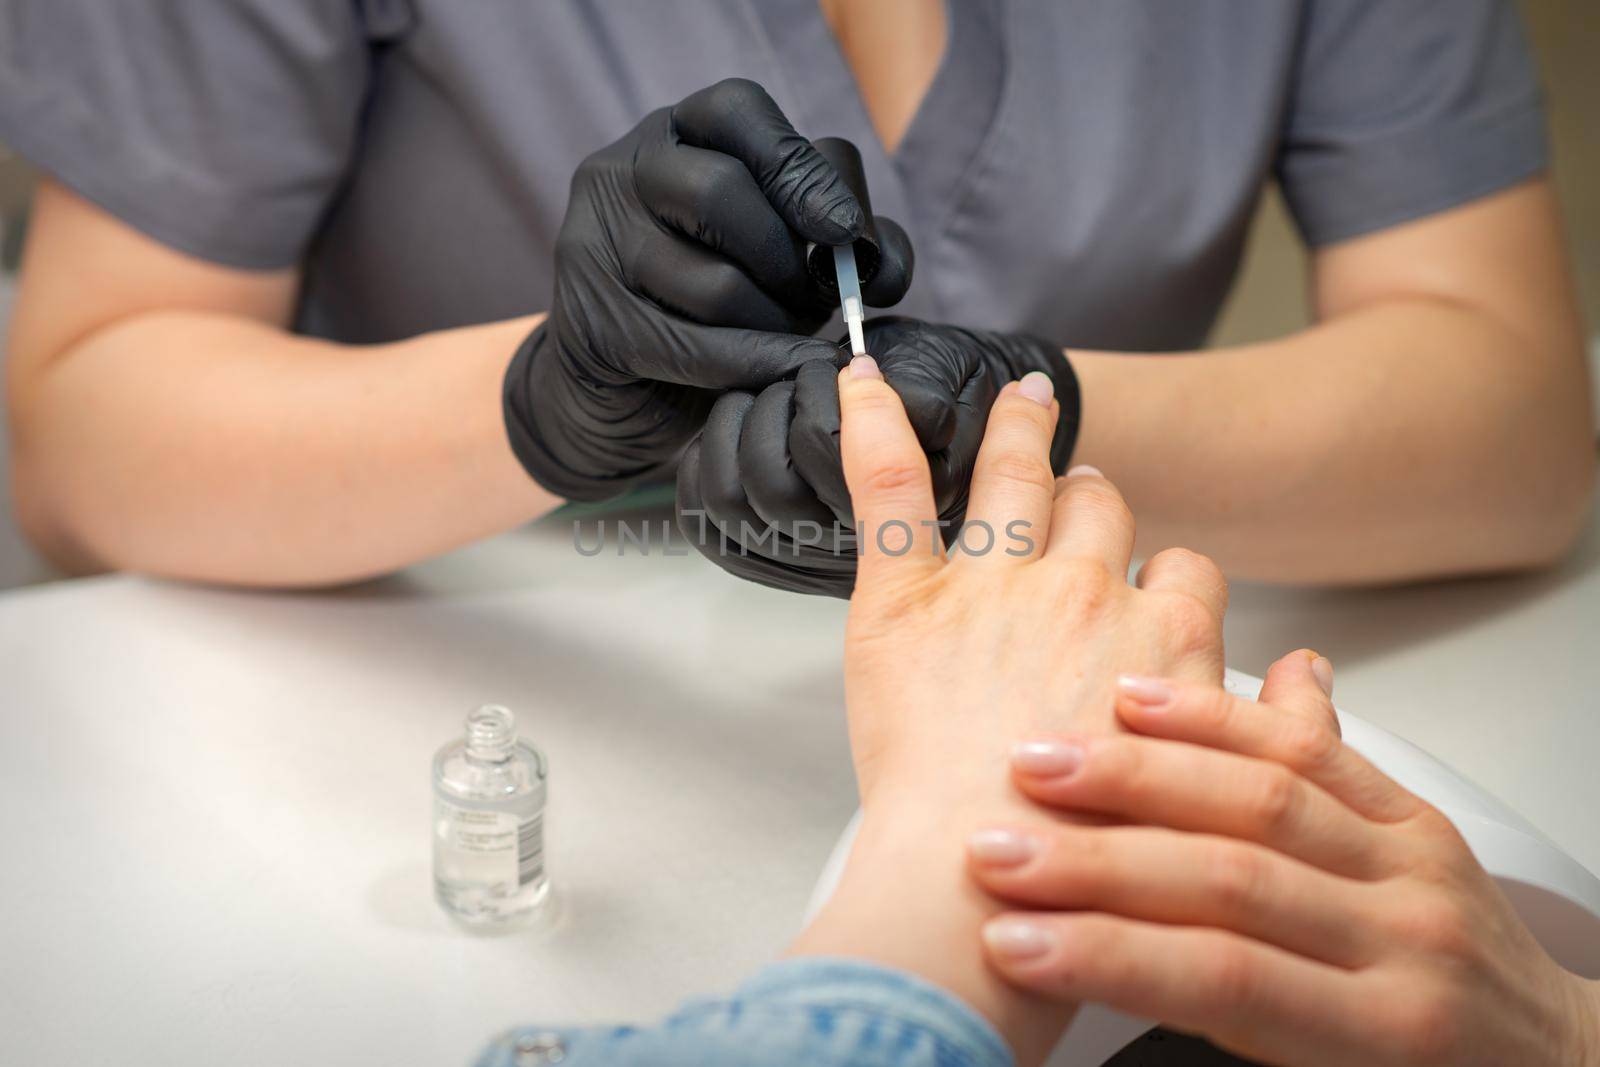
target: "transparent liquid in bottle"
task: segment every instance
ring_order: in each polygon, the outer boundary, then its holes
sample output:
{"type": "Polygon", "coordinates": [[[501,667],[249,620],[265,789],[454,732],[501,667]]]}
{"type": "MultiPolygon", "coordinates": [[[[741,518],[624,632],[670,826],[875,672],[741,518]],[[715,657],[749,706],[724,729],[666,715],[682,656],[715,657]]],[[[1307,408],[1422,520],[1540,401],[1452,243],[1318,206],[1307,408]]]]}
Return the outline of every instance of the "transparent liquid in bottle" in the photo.
{"type": "Polygon", "coordinates": [[[441,748],[433,760],[433,865],[436,900],[455,919],[473,925],[505,924],[530,916],[544,905],[549,895],[549,878],[545,867],[544,838],[548,767],[544,755],[530,744],[518,740],[513,714],[501,706],[484,706],[467,715],[465,737],[441,748]]]}

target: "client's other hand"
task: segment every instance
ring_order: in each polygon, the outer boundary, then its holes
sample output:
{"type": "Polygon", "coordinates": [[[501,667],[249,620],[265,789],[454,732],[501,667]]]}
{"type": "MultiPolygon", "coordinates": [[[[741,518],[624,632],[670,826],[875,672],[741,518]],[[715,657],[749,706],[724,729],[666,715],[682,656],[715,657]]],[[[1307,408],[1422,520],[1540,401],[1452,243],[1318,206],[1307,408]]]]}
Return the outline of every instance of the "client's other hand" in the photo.
{"type": "MultiPolygon", "coordinates": [[[[834,363],[823,361],[802,366],[794,380],[776,383],[758,393],[737,390],[720,396],[678,470],[678,527],[706,556],[736,576],[789,591],[849,597],[857,572],[852,510],[839,454],[840,412],[834,363]]],[[[899,317],[880,317],[866,322],[866,343],[884,378],[898,394],[929,466],[937,519],[948,544],[963,518],[984,425],[1002,386],[1034,371],[1049,377],[1058,400],[1057,417],[1048,445],[1049,474],[1064,471],[1076,438],[1079,409],[1076,377],[1059,346],[1033,337],[973,330],[899,317]]]]}
{"type": "Polygon", "coordinates": [[[985,935],[993,965],[1021,989],[1068,1002],[1092,1000],[1197,1033],[1252,1060],[1319,1067],[1381,1067],[1385,1065],[1574,1065],[1600,1062],[1600,988],[1561,969],[1543,950],[1445,816],[1389,779],[1340,740],[1328,694],[1332,669],[1304,650],[1283,658],[1269,672],[1259,703],[1232,697],[1213,685],[1163,679],[1129,679],[1117,694],[1117,713],[1134,736],[1079,738],[1048,734],[1018,748],[1015,780],[1021,791],[1049,809],[1115,820],[1111,826],[993,826],[973,836],[970,871],[982,887],[1015,906],[1046,910],[1010,913],[990,923],[985,935]]]}

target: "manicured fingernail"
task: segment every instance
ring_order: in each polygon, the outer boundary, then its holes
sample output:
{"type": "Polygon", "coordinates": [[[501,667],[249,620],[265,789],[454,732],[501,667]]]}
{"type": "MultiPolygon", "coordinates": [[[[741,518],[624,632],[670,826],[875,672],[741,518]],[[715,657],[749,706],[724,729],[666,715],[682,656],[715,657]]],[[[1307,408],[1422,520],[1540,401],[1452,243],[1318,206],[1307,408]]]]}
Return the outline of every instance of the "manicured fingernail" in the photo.
{"type": "Polygon", "coordinates": [[[1070,478],[1083,476],[1104,477],[1103,473],[1096,467],[1088,465],[1078,465],[1069,469],[1066,473],[1065,477],[1070,478]]]}
{"type": "Polygon", "coordinates": [[[1075,743],[1050,740],[1022,742],[1015,746],[1012,752],[1012,763],[1017,770],[1031,777],[1052,778],[1065,777],[1075,773],[1082,763],[1084,754],[1082,746],[1075,743]]]}
{"type": "Polygon", "coordinates": [[[1020,960],[1036,958],[1051,952],[1057,945],[1057,939],[1053,932],[1028,920],[1013,918],[1000,918],[986,923],[982,931],[982,936],[989,949],[997,956],[1011,960],[1020,960]]]}
{"type": "Polygon", "coordinates": [[[1331,697],[1334,685],[1333,666],[1330,660],[1321,656],[1316,656],[1311,663],[1311,671],[1325,694],[1331,697]]]}
{"type": "Polygon", "coordinates": [[[853,358],[848,366],[851,378],[881,379],[882,375],[877,363],[871,356],[861,355],[853,358]]]}
{"type": "Polygon", "coordinates": [[[1037,845],[1031,837],[1008,829],[988,829],[975,832],[968,838],[968,850],[973,859],[983,866],[996,867],[1014,867],[1025,863],[1037,853],[1037,845]]]}
{"type": "Polygon", "coordinates": [[[1040,371],[1032,371],[1022,377],[1018,385],[1018,391],[1021,395],[1042,405],[1049,406],[1052,401],[1054,394],[1053,382],[1048,375],[1040,371]]]}
{"type": "Polygon", "coordinates": [[[1173,692],[1170,686],[1162,680],[1139,676],[1124,675],[1117,678],[1116,684],[1120,693],[1130,700],[1146,708],[1156,708],[1167,705],[1173,698],[1173,692]]]}

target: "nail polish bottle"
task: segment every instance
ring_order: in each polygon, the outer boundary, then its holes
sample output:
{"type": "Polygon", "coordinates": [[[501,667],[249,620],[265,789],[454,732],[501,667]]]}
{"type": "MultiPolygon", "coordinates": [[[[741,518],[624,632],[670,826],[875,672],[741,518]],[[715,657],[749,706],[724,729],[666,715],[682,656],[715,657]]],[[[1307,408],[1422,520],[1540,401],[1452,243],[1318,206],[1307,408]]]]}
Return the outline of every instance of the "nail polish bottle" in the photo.
{"type": "Polygon", "coordinates": [[[467,715],[464,737],[442,747],[433,759],[433,865],[436,900],[453,917],[472,926],[506,923],[531,915],[545,903],[550,892],[544,859],[544,831],[548,767],[544,754],[527,742],[518,740],[514,715],[504,707],[485,705],[467,715]]]}

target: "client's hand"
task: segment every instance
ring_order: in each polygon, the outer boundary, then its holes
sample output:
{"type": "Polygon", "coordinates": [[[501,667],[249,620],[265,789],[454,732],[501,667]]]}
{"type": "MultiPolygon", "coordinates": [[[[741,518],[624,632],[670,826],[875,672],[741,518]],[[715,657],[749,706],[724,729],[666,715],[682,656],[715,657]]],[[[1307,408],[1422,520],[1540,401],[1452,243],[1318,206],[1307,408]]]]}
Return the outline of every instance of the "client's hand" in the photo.
{"type": "Polygon", "coordinates": [[[928,462],[894,389],[881,380],[872,359],[860,359],[839,376],[843,469],[862,534],[857,582],[847,625],[845,664],[849,726],[864,815],[857,843],[834,898],[794,947],[795,953],[860,956],[919,974],[957,993],[995,1023],[1025,1063],[1043,1056],[1063,1028],[1069,1014],[1009,989],[983,966],[977,930],[996,906],[974,890],[962,871],[962,843],[985,819],[1042,817],[1010,788],[1006,774],[1011,743],[1031,731],[1111,732],[1114,679],[1121,673],[1156,673],[1215,685],[1221,678],[1225,583],[1211,561],[1184,551],[1161,552],[1145,566],[1137,589],[1125,581],[1135,531],[1127,507],[1110,482],[1088,468],[1056,480],[1048,457],[1058,414],[1047,375],[1031,374],[999,391],[976,462],[962,548],[942,550],[928,462]]]}
{"type": "Polygon", "coordinates": [[[1118,673],[1160,673],[1199,682],[1219,683],[1223,666],[1222,623],[1228,588],[1211,560],[1181,548],[1158,553],[1140,571],[1137,588],[1127,582],[1135,524],[1118,490],[1093,468],[1081,467],[1056,480],[1048,460],[1057,409],[1047,376],[1034,372],[1000,390],[976,459],[965,527],[947,552],[941,546],[927,464],[893,390],[871,378],[848,377],[841,383],[843,464],[861,534],[858,578],[847,624],[845,676],[852,745],[863,802],[870,810],[883,790],[909,795],[913,805],[926,807],[929,793],[950,794],[957,780],[993,795],[1003,793],[1007,753],[1021,731],[1046,729],[1115,730],[1112,698],[1118,673]]]}
{"type": "Polygon", "coordinates": [[[973,836],[971,874],[988,892],[1017,906],[1045,910],[1009,913],[984,931],[993,965],[1020,989],[1068,1002],[1091,1000],[1200,1034],[1252,1060],[1301,1065],[1572,1065],[1600,1063],[1600,988],[1561,969],[1540,947],[1448,820],[1341,743],[1318,669],[1331,687],[1331,672],[1301,651],[1274,664],[1258,703],[1231,697],[1212,684],[1129,678],[1117,693],[1117,714],[1137,736],[1071,738],[1050,733],[1019,749],[1014,778],[1021,791],[1046,807],[1146,826],[996,825],[973,836]],[[1054,772],[1040,773],[1039,753],[1054,753],[1054,772]]]}

